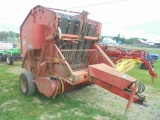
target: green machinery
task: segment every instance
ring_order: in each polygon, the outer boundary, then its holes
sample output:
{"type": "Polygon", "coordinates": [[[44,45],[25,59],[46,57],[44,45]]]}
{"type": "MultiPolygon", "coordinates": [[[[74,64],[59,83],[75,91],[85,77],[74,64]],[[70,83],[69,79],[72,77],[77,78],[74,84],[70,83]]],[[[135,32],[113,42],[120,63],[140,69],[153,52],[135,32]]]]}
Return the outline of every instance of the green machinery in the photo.
{"type": "Polygon", "coordinates": [[[9,65],[13,65],[14,61],[19,61],[21,57],[20,56],[20,49],[14,48],[15,49],[5,50],[1,50],[0,53],[0,62],[5,62],[9,65]]]}

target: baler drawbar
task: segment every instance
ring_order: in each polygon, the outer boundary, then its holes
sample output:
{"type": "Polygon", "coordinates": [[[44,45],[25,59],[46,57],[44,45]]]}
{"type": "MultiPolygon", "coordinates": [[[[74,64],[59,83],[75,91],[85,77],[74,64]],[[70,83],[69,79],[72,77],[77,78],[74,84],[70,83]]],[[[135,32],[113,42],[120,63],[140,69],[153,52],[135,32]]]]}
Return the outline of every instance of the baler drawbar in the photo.
{"type": "Polygon", "coordinates": [[[68,91],[77,89],[93,84],[95,84],[107,90],[128,100],[128,103],[126,109],[129,109],[131,103],[133,102],[142,105],[145,101],[145,96],[140,95],[144,90],[144,85],[139,82],[135,79],[124,73],[117,71],[114,64],[101,48],[98,43],[101,33],[101,23],[87,18],[88,12],[84,11],[80,13],[76,12],[43,7],[41,6],[36,6],[31,10],[26,18],[22,24],[20,29],[21,41],[21,56],[23,59],[22,69],[23,67],[27,70],[20,75],[20,89],[24,95],[33,95],[35,92],[37,87],[39,91],[43,94],[48,97],[55,97],[58,95],[68,91]]]}

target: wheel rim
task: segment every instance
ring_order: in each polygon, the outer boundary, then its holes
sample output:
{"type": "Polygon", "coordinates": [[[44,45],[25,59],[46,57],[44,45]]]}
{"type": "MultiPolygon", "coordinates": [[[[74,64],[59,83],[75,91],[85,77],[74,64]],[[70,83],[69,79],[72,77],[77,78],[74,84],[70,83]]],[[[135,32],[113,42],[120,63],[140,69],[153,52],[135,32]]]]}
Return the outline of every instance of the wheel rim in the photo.
{"type": "Polygon", "coordinates": [[[9,58],[7,56],[7,63],[9,63],[9,58]]]}
{"type": "Polygon", "coordinates": [[[25,80],[21,78],[20,83],[21,89],[24,94],[27,90],[27,84],[25,80]]]}

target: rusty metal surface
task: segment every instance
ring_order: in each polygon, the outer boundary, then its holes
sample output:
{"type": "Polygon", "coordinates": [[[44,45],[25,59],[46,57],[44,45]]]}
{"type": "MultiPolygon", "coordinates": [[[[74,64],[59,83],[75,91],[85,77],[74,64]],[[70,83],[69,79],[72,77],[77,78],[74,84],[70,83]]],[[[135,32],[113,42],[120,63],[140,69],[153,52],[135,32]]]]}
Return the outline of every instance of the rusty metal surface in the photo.
{"type": "Polygon", "coordinates": [[[39,91],[45,95],[45,96],[50,97],[55,94],[56,94],[56,91],[58,88],[57,89],[58,85],[58,81],[55,81],[51,82],[50,78],[46,77],[38,77],[38,78],[35,82],[37,86],[39,91]]]}
{"type": "Polygon", "coordinates": [[[97,57],[99,57],[101,61],[99,62],[105,63],[110,66],[114,67],[115,69],[115,65],[110,59],[103,51],[98,44],[95,44],[95,46],[98,52],[99,52],[99,56],[97,57]]]}
{"type": "Polygon", "coordinates": [[[61,79],[52,78],[46,77],[39,77],[35,82],[40,92],[44,94],[45,96],[49,97],[53,97],[53,98],[60,94],[73,90],[79,89],[83,87],[85,87],[91,85],[91,83],[90,82],[86,82],[80,83],[76,85],[72,85],[61,79]]]}
{"type": "MultiPolygon", "coordinates": [[[[78,39],[80,37],[78,35],[74,35],[66,34],[62,34],[62,40],[67,40],[78,39]],[[70,39],[65,39],[68,38],[70,39]]],[[[84,39],[89,40],[93,40],[97,41],[99,39],[96,37],[84,36],[84,39]]]]}
{"type": "Polygon", "coordinates": [[[136,81],[136,79],[131,77],[128,75],[124,73],[117,71],[116,69],[109,66],[103,63],[100,64],[90,65],[89,66],[89,74],[94,77],[101,80],[105,81],[105,82],[117,87],[117,88],[124,89],[131,84],[131,83],[136,81]]]}

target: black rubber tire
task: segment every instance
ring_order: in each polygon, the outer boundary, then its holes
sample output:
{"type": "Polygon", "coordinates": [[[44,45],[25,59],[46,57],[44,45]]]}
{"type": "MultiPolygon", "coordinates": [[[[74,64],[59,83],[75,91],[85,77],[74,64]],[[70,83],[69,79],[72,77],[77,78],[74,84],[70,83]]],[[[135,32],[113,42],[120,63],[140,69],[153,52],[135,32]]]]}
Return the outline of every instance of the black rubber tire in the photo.
{"type": "Polygon", "coordinates": [[[14,61],[13,57],[9,55],[9,56],[6,57],[6,63],[9,65],[13,65],[14,61]]]}
{"type": "Polygon", "coordinates": [[[29,96],[33,95],[36,91],[37,87],[36,89],[36,84],[33,82],[34,78],[33,74],[29,71],[25,71],[23,72],[22,72],[19,78],[19,83],[20,89],[23,94],[27,96],[29,96]]]}
{"type": "Polygon", "coordinates": [[[142,63],[140,67],[140,69],[147,70],[148,70],[148,69],[144,63],[142,63]]]}

